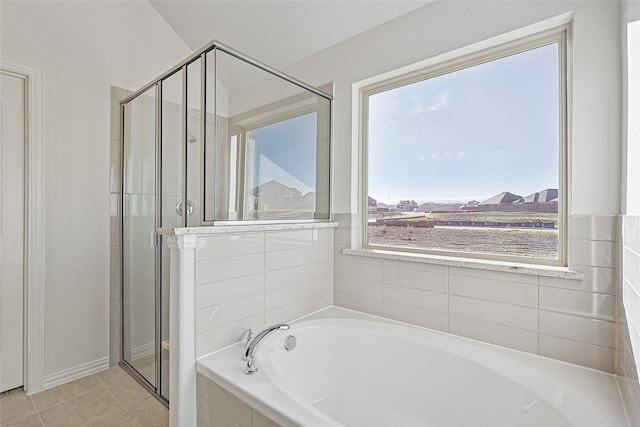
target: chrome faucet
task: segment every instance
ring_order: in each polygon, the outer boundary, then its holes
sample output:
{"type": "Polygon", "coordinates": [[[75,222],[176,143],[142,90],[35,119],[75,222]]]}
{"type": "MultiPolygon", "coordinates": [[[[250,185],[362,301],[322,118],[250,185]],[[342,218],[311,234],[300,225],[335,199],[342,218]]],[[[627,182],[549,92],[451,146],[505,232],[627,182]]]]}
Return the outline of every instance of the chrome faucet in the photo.
{"type": "Polygon", "coordinates": [[[276,324],[266,328],[254,336],[250,328],[246,333],[246,343],[245,350],[243,354],[243,360],[247,360],[247,366],[245,372],[246,374],[251,375],[255,374],[258,370],[255,364],[254,352],[259,343],[269,334],[277,330],[286,330],[291,327],[287,324],[276,324]]]}

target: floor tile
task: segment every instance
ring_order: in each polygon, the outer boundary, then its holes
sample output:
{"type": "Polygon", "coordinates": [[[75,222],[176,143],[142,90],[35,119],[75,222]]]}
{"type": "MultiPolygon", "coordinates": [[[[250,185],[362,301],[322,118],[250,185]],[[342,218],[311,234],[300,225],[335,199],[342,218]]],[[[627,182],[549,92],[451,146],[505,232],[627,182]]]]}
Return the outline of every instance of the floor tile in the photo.
{"type": "Polygon", "coordinates": [[[36,408],[39,412],[63,402],[65,402],[94,391],[101,389],[104,386],[93,376],[88,376],[53,388],[33,395],[32,398],[36,408]]]}
{"type": "Polygon", "coordinates": [[[108,393],[106,389],[102,389],[59,404],[41,412],[40,415],[46,427],[53,426],[66,426],[64,427],[78,426],[94,418],[105,415],[108,412],[121,407],[117,401],[108,393]]]}
{"type": "Polygon", "coordinates": [[[150,392],[147,390],[131,377],[127,377],[127,378],[111,384],[106,387],[122,406],[126,406],[150,396],[150,392]]]}
{"type": "Polygon", "coordinates": [[[7,423],[9,423],[36,413],[36,410],[30,397],[20,390],[20,391],[11,392],[0,397],[0,423],[3,427],[7,423]]]}
{"type": "Polygon", "coordinates": [[[1,427],[42,427],[43,425],[38,414],[33,414],[26,417],[15,420],[7,423],[0,422],[1,427]]]}
{"type": "Polygon", "coordinates": [[[82,427],[140,427],[140,424],[123,408],[118,408],[108,412],[100,417],[94,418],[83,424],[82,427]]]}
{"type": "Polygon", "coordinates": [[[119,366],[114,366],[106,370],[98,373],[94,375],[95,377],[105,385],[109,386],[108,385],[113,383],[127,378],[131,378],[129,374],[126,372],[119,366]]]}
{"type": "Polygon", "coordinates": [[[88,376],[28,397],[21,389],[0,395],[0,427],[142,427],[163,427],[168,426],[169,413],[166,407],[151,395],[149,391],[139,384],[125,371],[119,365],[96,374],[88,376]]]}
{"type": "Polygon", "coordinates": [[[81,425],[85,420],[78,414],[74,411],[73,407],[69,401],[67,401],[54,406],[39,413],[45,427],[76,427],[81,425]]]}
{"type": "Polygon", "coordinates": [[[136,420],[140,423],[142,427],[165,427],[169,425],[168,409],[153,396],[150,396],[142,400],[126,406],[127,411],[134,416],[136,420]]]}

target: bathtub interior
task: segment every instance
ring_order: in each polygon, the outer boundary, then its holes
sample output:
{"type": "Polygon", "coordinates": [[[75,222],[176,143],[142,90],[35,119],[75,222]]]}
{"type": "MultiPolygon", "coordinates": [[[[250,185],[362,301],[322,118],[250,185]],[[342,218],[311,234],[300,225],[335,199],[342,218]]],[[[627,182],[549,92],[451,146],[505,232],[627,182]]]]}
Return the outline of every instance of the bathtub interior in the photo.
{"type": "Polygon", "coordinates": [[[401,426],[424,425],[453,426],[577,426],[628,426],[613,377],[604,373],[419,327],[403,325],[398,322],[333,307],[293,323],[290,330],[274,333],[261,344],[256,354],[259,373],[252,377],[243,374],[239,346],[211,354],[199,360],[199,371],[282,425],[401,426]],[[284,350],[284,340],[289,334],[297,338],[297,347],[291,351],[284,350]]]}
{"type": "MultiPolygon", "coordinates": [[[[285,351],[283,343],[285,334],[274,335],[263,349],[263,373],[288,394],[297,396],[342,424],[368,426],[410,425],[459,426],[469,425],[506,426],[570,426],[571,424],[559,409],[565,403],[563,385],[545,377],[529,387],[522,385],[527,378],[523,372],[518,379],[504,373],[500,366],[515,372],[523,366],[514,367],[512,361],[502,358],[491,365],[478,363],[468,358],[437,347],[427,346],[420,339],[398,335],[397,331],[373,330],[369,321],[357,321],[349,326],[330,325],[334,321],[326,320],[294,325],[289,334],[296,336],[298,344],[293,351],[285,351]],[[384,351],[373,350],[384,342],[384,351]]],[[[478,353],[478,348],[469,348],[468,352],[478,353]]]]}

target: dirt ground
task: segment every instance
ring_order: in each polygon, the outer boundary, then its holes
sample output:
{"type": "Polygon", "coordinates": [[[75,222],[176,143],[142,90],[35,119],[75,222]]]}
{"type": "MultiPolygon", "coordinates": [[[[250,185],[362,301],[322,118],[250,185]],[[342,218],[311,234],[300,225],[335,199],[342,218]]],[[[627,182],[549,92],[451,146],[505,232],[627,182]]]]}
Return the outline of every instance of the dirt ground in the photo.
{"type": "Polygon", "coordinates": [[[398,246],[427,249],[432,248],[457,251],[487,253],[544,258],[557,258],[558,236],[556,232],[542,231],[450,228],[425,228],[390,226],[368,226],[369,244],[377,245],[398,246]]]}

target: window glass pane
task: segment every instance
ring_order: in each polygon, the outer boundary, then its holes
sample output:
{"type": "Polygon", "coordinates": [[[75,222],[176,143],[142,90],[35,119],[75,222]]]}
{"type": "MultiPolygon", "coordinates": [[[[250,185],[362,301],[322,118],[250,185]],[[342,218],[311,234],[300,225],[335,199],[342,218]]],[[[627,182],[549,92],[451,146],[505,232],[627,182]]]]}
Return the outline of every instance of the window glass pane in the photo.
{"type": "Polygon", "coordinates": [[[550,44],[374,94],[368,97],[367,161],[368,215],[367,239],[369,245],[406,247],[432,250],[558,259],[558,210],[560,194],[560,136],[559,43],[550,44]]]}
{"type": "Polygon", "coordinates": [[[245,194],[245,216],[258,219],[262,216],[270,217],[281,216],[303,216],[311,219],[315,209],[317,113],[311,113],[255,129],[250,132],[247,147],[247,158],[251,160],[246,171],[248,190],[245,194]]]}

